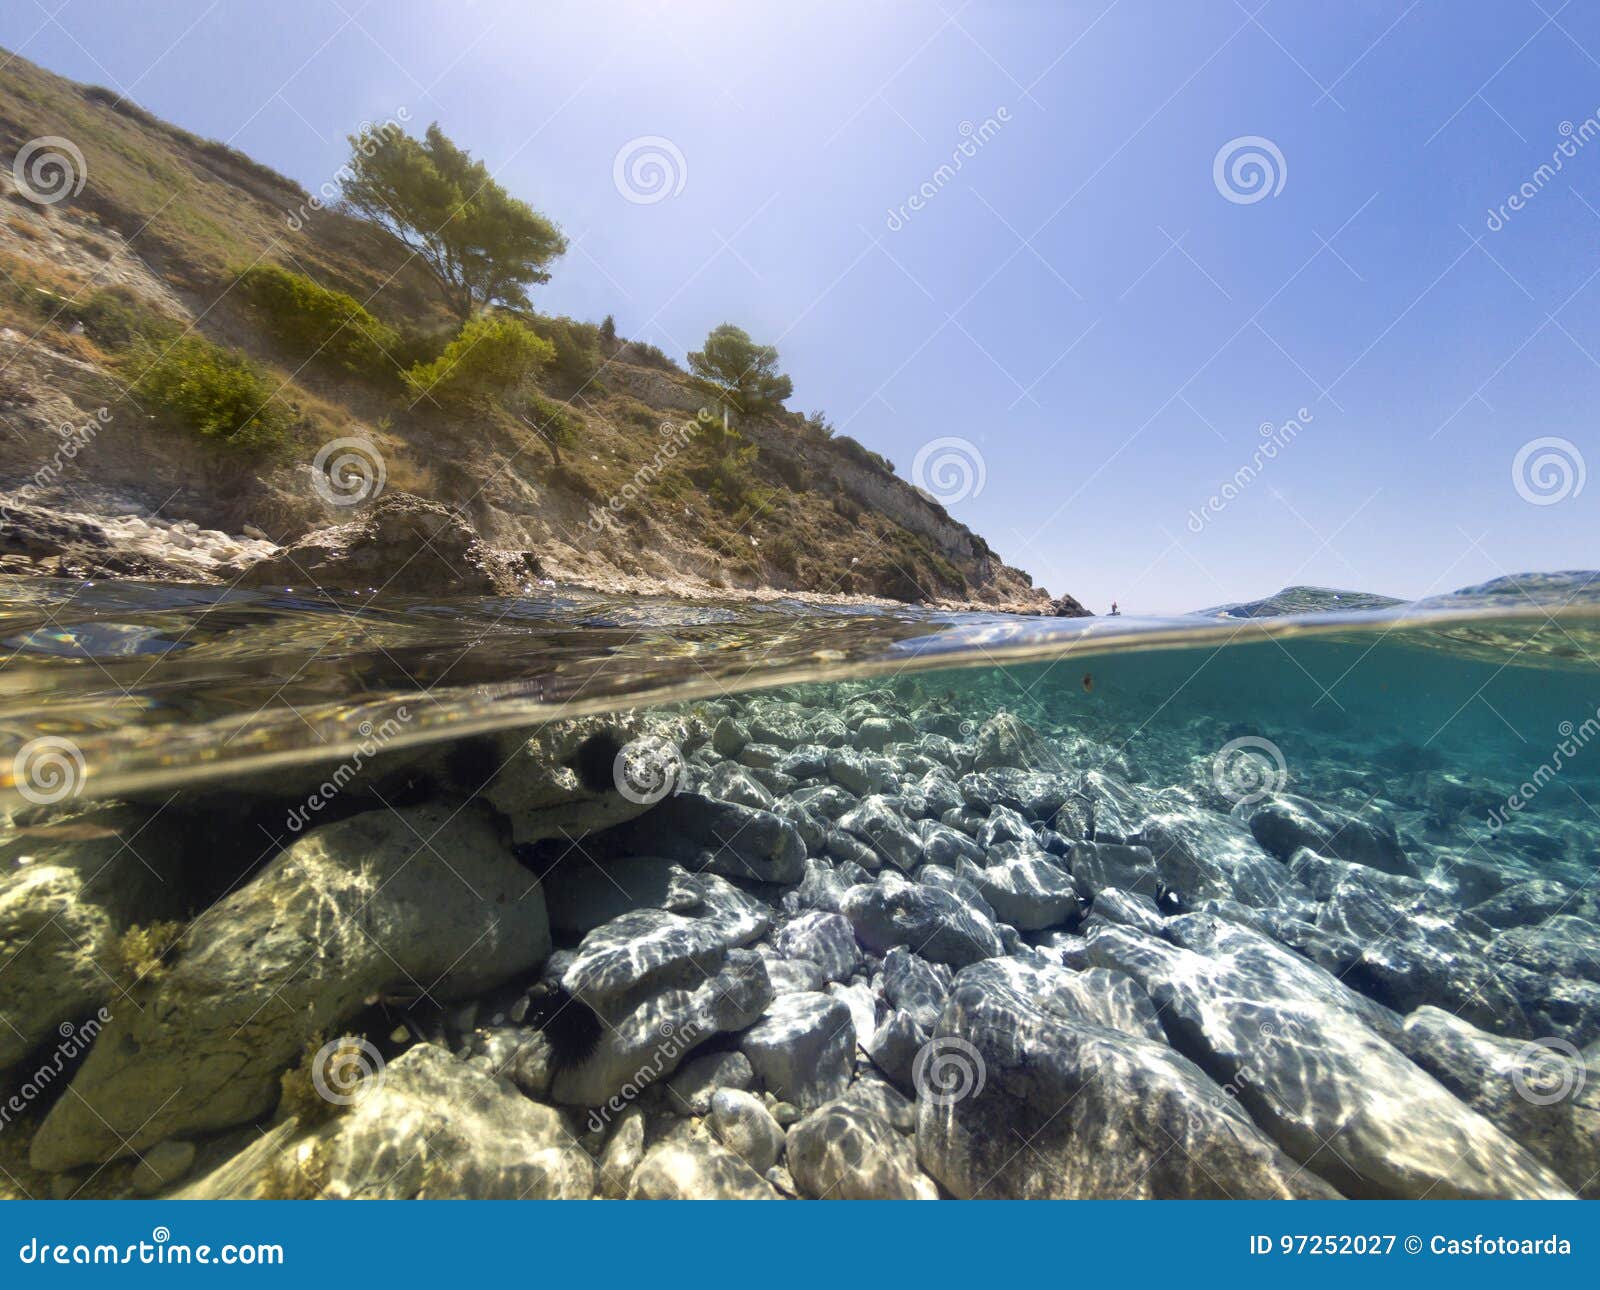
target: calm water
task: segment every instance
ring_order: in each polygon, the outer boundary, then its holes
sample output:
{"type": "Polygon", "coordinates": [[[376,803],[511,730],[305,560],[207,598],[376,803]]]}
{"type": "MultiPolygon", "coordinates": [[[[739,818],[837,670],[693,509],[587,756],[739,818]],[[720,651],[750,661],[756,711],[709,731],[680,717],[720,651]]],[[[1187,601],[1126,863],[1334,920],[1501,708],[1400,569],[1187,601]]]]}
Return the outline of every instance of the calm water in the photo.
{"type": "MultiPolygon", "coordinates": [[[[378,737],[394,748],[570,715],[728,694],[785,684],[868,678],[956,688],[977,704],[1094,725],[1108,739],[1150,745],[1191,718],[1259,725],[1296,745],[1324,731],[1380,744],[1413,741],[1473,773],[1538,768],[1561,737],[1560,725],[1594,716],[1600,676],[1600,575],[1529,576],[1389,610],[1346,612],[1328,595],[1288,598],[1295,616],[1061,620],[773,605],[725,605],[558,594],[518,601],[320,598],[252,591],[0,578],[0,793],[16,784],[17,753],[41,736],[70,741],[83,795],[106,796],[340,756],[378,737]]],[[[1596,772],[1574,762],[1575,778],[1596,772]]]]}

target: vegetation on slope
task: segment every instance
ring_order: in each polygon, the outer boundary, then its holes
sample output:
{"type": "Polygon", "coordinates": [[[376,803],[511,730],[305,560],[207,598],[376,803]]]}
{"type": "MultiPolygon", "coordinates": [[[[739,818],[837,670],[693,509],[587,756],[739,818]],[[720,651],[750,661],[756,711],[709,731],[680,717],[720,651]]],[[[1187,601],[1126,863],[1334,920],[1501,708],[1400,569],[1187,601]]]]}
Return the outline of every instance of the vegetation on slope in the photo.
{"type": "Polygon", "coordinates": [[[567,246],[555,222],[503,188],[483,165],[433,125],[416,139],[394,121],[355,137],[337,187],[317,196],[230,148],[173,127],[103,89],[75,85],[14,59],[0,88],[0,156],[43,134],[69,137],[83,154],[88,182],[68,200],[45,208],[14,191],[0,207],[0,322],[24,352],[0,354],[0,413],[38,397],[43,371],[82,408],[105,403],[117,411],[102,462],[160,459],[191,466],[232,509],[210,523],[251,521],[283,537],[329,519],[299,481],[319,446],[344,435],[368,437],[385,456],[389,483],[464,506],[494,540],[567,552],[567,571],[609,567],[656,577],[676,569],[715,585],[758,585],[922,599],[1029,595],[1025,576],[1004,568],[986,546],[893,476],[893,465],[814,415],[805,418],[784,409],[793,389],[776,352],[731,323],[717,327],[682,368],[655,347],[619,337],[611,318],[598,325],[538,313],[529,296],[567,246]]]}

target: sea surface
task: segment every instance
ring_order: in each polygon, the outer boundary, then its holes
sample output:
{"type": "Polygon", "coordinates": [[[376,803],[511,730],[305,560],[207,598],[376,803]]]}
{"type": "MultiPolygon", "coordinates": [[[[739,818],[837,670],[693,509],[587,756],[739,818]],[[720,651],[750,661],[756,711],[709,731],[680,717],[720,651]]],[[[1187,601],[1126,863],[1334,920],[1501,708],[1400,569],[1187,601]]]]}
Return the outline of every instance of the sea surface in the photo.
{"type": "MultiPolygon", "coordinates": [[[[394,748],[626,707],[689,701],[786,685],[858,681],[952,689],[974,704],[1097,729],[1122,744],[1157,748],[1183,724],[1202,715],[1229,726],[1253,723],[1297,747],[1323,729],[1378,747],[1412,742],[1463,771],[1537,769],[1565,736],[1594,714],[1600,681],[1600,573],[1511,577],[1428,600],[1348,610],[1387,599],[1298,587],[1264,600],[1179,617],[1059,619],[899,610],[681,601],[553,592],[516,600],[339,597],[213,587],[0,578],[0,793],[15,785],[15,754],[41,735],[69,739],[83,760],[75,790],[101,797],[337,757],[358,749],[388,722],[394,748]]],[[[1567,792],[1561,808],[1595,821],[1567,792]]],[[[1571,768],[1592,785],[1600,764],[1571,768]]]]}

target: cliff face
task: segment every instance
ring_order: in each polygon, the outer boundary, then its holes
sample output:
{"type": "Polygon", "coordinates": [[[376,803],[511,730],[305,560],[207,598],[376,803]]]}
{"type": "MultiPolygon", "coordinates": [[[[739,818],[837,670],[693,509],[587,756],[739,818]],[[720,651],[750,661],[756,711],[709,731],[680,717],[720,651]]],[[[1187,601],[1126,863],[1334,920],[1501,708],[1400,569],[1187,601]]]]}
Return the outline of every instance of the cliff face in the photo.
{"type": "MultiPolygon", "coordinates": [[[[407,357],[386,355],[393,369],[355,378],[285,353],[237,285],[243,267],[274,262],[351,296],[424,350],[453,327],[421,270],[382,230],[315,201],[296,184],[224,146],[199,139],[103,92],[50,75],[17,59],[0,85],[0,158],[43,136],[67,137],[83,155],[82,189],[44,203],[0,173],[0,498],[81,516],[153,516],[157,535],[209,529],[285,546],[310,531],[357,517],[377,496],[330,497],[320,478],[331,441],[354,439],[368,479],[457,508],[492,546],[535,555],[546,576],[611,590],[878,597],[1049,612],[1049,595],[857,443],[817,436],[793,413],[710,428],[694,419],[705,400],[682,370],[650,347],[605,339],[594,370],[579,380],[542,379],[528,393],[560,408],[577,435],[553,450],[516,405],[452,412],[409,397],[397,376],[407,357]],[[104,325],[106,310],[148,314],[245,358],[271,379],[294,424],[286,440],[268,455],[248,455],[198,435],[131,391],[143,360],[104,325]]],[[[0,557],[39,559],[37,544],[0,541],[0,557]]]]}

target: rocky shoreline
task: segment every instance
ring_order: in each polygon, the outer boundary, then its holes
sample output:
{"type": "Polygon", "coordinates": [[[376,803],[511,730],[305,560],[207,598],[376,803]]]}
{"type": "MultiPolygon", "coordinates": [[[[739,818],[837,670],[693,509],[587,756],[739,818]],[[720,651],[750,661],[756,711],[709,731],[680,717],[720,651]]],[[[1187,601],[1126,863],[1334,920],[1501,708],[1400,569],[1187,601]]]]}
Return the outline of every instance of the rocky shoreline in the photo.
{"type": "MultiPolygon", "coordinates": [[[[437,502],[394,490],[357,516],[278,543],[257,528],[235,535],[184,521],[166,521],[135,514],[98,514],[37,505],[17,495],[0,494],[0,574],[96,580],[133,579],[161,582],[286,586],[308,592],[515,596],[557,586],[609,595],[707,598],[746,603],[786,601],[819,606],[899,608],[905,603],[876,596],[763,587],[716,586],[698,578],[663,579],[611,570],[547,567],[536,553],[489,546],[462,515],[437,502]]],[[[980,601],[934,597],[917,603],[948,611],[1013,613],[1028,616],[1085,617],[1091,613],[1068,594],[1052,600],[1040,591],[1027,599],[980,601]]]]}
{"type": "Polygon", "coordinates": [[[1352,803],[1336,759],[1293,791],[1234,792],[1197,748],[1172,747],[1145,765],[1090,735],[899,688],[850,683],[572,722],[415,756],[400,777],[347,782],[324,818],[204,896],[182,858],[183,810],[131,802],[14,820],[0,855],[0,1082],[34,1091],[0,1141],[28,1139],[28,1158],[5,1161],[12,1185],[27,1193],[230,1197],[1547,1197],[1600,1195],[1600,901],[1545,839],[1509,837],[1495,864],[1441,842],[1427,815],[1461,785],[1448,771],[1415,770],[1405,802],[1352,803]],[[51,1054],[93,1015],[92,1039],[40,1084],[51,1054]]]}

